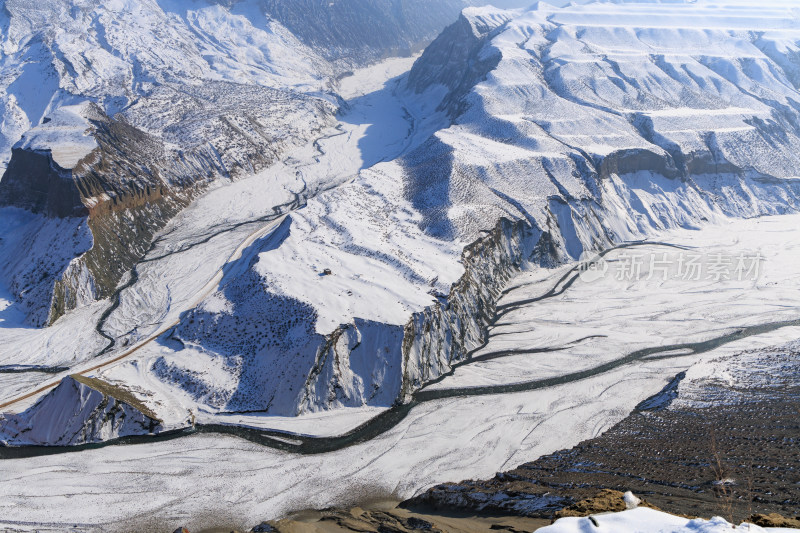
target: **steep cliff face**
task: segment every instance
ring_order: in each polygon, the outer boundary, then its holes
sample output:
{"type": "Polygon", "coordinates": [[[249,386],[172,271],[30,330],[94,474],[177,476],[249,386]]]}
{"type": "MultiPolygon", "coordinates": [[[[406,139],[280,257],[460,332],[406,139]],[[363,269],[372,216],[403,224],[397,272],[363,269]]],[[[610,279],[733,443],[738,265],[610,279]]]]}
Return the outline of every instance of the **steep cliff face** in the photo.
{"type": "MultiPolygon", "coordinates": [[[[91,231],[91,249],[58,250],[73,256],[73,260],[59,272],[51,272],[43,279],[21,281],[26,269],[13,269],[6,274],[11,278],[11,286],[19,289],[16,295],[30,311],[29,322],[38,326],[50,324],[70,309],[111,294],[120,278],[145,252],[153,235],[204,185],[202,180],[193,185],[190,176],[171,173],[166,169],[164,145],[161,141],[134,128],[123,119],[110,119],[94,104],[81,107],[81,116],[85,119],[87,135],[96,145],[66,170],[57,163],[54,155],[63,150],[63,138],[53,139],[46,148],[40,140],[34,151],[22,146],[15,148],[11,162],[0,184],[0,205],[23,208],[50,218],[80,217],[91,231]],[[49,298],[41,298],[50,292],[49,298]]],[[[25,262],[46,261],[54,251],[39,249],[39,257],[27,257],[25,262]]],[[[58,122],[49,122],[52,128],[58,128],[58,122]]]]}
{"type": "MultiPolygon", "coordinates": [[[[558,8],[542,4],[524,13],[498,15],[490,10],[467,10],[463,16],[475,26],[493,15],[503,21],[481,41],[465,32],[449,46],[460,53],[447,55],[433,44],[414,66],[408,82],[417,93],[445,85],[449,91],[443,100],[448,110],[456,109],[454,126],[436,134],[436,140],[417,152],[411,166],[434,178],[444,195],[440,205],[459,205],[484,211],[472,197],[453,195],[454,187],[485,190],[481,204],[515,213],[543,230],[557,221],[560,227],[552,236],[573,259],[583,251],[673,225],[692,225],[719,215],[750,216],[795,209],[798,129],[796,45],[788,35],[796,35],[797,18],[786,12],[792,30],[770,31],[780,7],[746,23],[730,14],[687,4],[674,7],[691,39],[679,41],[671,30],[647,19],[647,3],[617,5],[558,8]],[[471,57],[496,58],[489,72],[470,71],[471,57]],[[738,30],[751,25],[767,33],[747,36],[738,30]],[[680,61],[671,54],[680,48],[680,61]],[[447,63],[445,57],[462,60],[447,63]]],[[[451,216],[440,225],[466,226],[451,216]]]]}
{"type": "Polygon", "coordinates": [[[11,159],[5,173],[6,178],[0,181],[0,205],[13,205],[30,211],[48,216],[61,218],[86,216],[89,212],[82,203],[78,189],[74,186],[71,169],[63,169],[53,159],[49,150],[29,150],[22,148],[13,148],[11,159]]]}
{"type": "Polygon", "coordinates": [[[447,88],[447,95],[439,107],[447,111],[453,119],[463,112],[462,98],[492,70],[496,67],[500,60],[500,55],[495,49],[484,47],[491,38],[511,18],[511,13],[487,8],[483,9],[466,9],[459,17],[457,21],[445,29],[425,50],[419,61],[415,63],[409,74],[407,83],[408,87],[419,94],[439,84],[447,88]]]}
{"type": "Polygon", "coordinates": [[[402,345],[403,331],[401,327],[377,323],[361,319],[355,319],[352,324],[343,325],[325,338],[323,343],[317,349],[315,361],[306,379],[303,391],[295,408],[297,415],[325,408],[357,407],[367,405],[390,405],[395,402],[401,393],[403,368],[402,345]]]}
{"type": "Polygon", "coordinates": [[[0,186],[0,206],[16,206],[47,217],[85,219],[71,224],[92,229],[88,253],[85,239],[58,253],[65,256],[54,262],[47,253],[30,259],[39,266],[8,264],[1,266],[10,289],[34,326],[48,325],[70,310],[113,293],[122,275],[145,254],[155,234],[211,181],[249,175],[271,165],[289,146],[310,140],[323,126],[331,125],[340,100],[334,92],[337,74],[378,58],[417,51],[458,15],[463,0],[398,0],[390,2],[355,0],[345,2],[252,0],[195,2],[123,1],[111,8],[101,2],[82,3],[79,7],[56,1],[8,0],[0,14],[4,62],[0,84],[0,105],[4,118],[0,131],[0,167],[8,165],[0,186]],[[95,103],[84,113],[87,101],[95,103]]]}
{"type": "Polygon", "coordinates": [[[34,446],[38,445],[71,446],[99,442],[131,435],[154,434],[163,430],[162,423],[154,413],[128,391],[97,379],[80,376],[72,376],[63,379],[58,386],[26,411],[0,419],[0,444],[14,446],[34,446]]]}
{"type": "Polygon", "coordinates": [[[469,354],[487,340],[486,327],[493,318],[497,300],[509,279],[526,267],[542,264],[546,260],[536,254],[537,246],[541,241],[542,233],[525,221],[511,221],[504,218],[486,235],[465,248],[461,259],[466,273],[452,286],[448,295],[435,304],[414,315],[405,328],[403,342],[402,398],[412,393],[428,382],[450,371],[453,364],[466,360],[469,354]]]}

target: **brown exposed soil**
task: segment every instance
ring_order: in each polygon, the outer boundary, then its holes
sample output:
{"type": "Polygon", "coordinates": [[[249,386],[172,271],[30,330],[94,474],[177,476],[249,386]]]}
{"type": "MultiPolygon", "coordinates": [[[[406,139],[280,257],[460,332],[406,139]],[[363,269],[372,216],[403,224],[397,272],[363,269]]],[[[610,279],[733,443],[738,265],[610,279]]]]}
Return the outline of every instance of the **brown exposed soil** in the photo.
{"type": "Polygon", "coordinates": [[[397,501],[387,501],[371,504],[368,509],[357,507],[345,510],[310,511],[294,515],[286,519],[260,526],[262,531],[274,531],[282,533],[343,533],[347,532],[374,533],[409,533],[423,531],[434,533],[517,533],[533,531],[550,523],[548,520],[516,516],[485,516],[455,511],[435,513],[413,512],[399,507],[397,501]]]}
{"type": "MultiPolygon", "coordinates": [[[[627,506],[624,500],[624,493],[610,489],[603,489],[594,496],[577,502],[556,512],[554,516],[555,519],[566,517],[583,517],[598,513],[613,512],[620,512],[626,510],[627,506]]],[[[652,508],[658,510],[658,508],[649,504],[649,503],[642,499],[638,506],[652,508]]]]}
{"type": "Polygon", "coordinates": [[[154,412],[138,399],[128,390],[99,379],[77,374],[69,376],[76,381],[101,393],[104,395],[124,403],[139,411],[159,424],[164,422],[154,412]]]}
{"type": "Polygon", "coordinates": [[[795,519],[787,518],[776,513],[769,514],[754,514],[748,521],[762,527],[779,528],[800,528],[800,517],[795,519]]]}

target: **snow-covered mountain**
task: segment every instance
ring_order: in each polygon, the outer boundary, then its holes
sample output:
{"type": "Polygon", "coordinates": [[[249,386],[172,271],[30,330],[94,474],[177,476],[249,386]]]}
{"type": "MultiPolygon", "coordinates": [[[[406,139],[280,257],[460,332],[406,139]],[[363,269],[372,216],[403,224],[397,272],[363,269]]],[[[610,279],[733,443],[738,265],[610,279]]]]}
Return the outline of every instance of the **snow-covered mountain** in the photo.
{"type": "MultiPolygon", "coordinates": [[[[116,16],[84,42],[62,29],[40,35],[31,29],[63,16],[85,28],[102,19],[106,3],[63,12],[6,5],[12,25],[28,21],[25,50],[38,50],[93,103],[78,102],[66,88],[43,107],[43,119],[15,148],[0,190],[6,204],[47,215],[30,220],[6,215],[23,230],[1,246],[34,254],[53,245],[52,231],[71,231],[70,251],[39,262],[19,258],[3,267],[12,292],[35,324],[45,324],[73,309],[115,293],[115,305],[96,314],[85,343],[95,346],[94,329],[116,342],[110,355],[131,354],[96,372],[111,384],[132,386],[168,428],[183,426],[198,412],[209,419],[244,412],[291,416],[349,407],[389,407],[446,373],[487,340],[486,327],[507,281],[521,270],[575,261],[583,254],[674,228],[697,228],[729,218],[796,212],[800,193],[800,16],[791,1],[771,0],[755,9],[745,2],[617,2],[556,7],[542,2],[525,10],[469,7],[429,45],[407,74],[380,78],[374,69],[336,80],[352,64],[415,48],[429,34],[408,12],[415,4],[397,2],[394,11],[377,2],[301,2],[303,11],[291,12],[291,3],[155,4],[139,17],[116,16]],[[399,20],[382,48],[326,21],[351,21],[358,12],[369,21],[399,20]],[[114,24],[145,24],[136,40],[113,44],[133,30],[115,32],[114,24]],[[25,187],[34,168],[45,168],[34,194],[25,187]],[[216,184],[261,170],[261,177],[221,187],[216,184]],[[264,183],[285,185],[288,199],[265,188],[264,183]],[[81,60],[93,52],[105,59],[81,60]],[[133,276],[125,274],[143,257],[133,276]]],[[[47,364],[75,364],[89,356],[71,345],[60,350],[49,336],[47,364]]],[[[444,2],[433,12],[443,19],[453,4],[444,2]]],[[[124,8],[138,14],[138,2],[124,8]]]]}
{"type": "Polygon", "coordinates": [[[581,254],[676,227],[699,227],[710,221],[796,211],[798,205],[800,152],[796,54],[800,23],[788,4],[775,4],[743,19],[742,7],[687,3],[670,6],[632,3],[555,8],[544,4],[522,14],[489,8],[469,9],[427,49],[408,75],[404,90],[428,100],[435,97],[453,122],[403,157],[362,171],[357,179],[311,200],[307,208],[292,215],[252,262],[188,315],[171,336],[184,348],[156,358],[154,373],[209,408],[236,411],[255,409],[285,415],[346,406],[386,405],[446,372],[485,340],[483,328],[506,279],[529,264],[553,264],[578,259],[581,254]],[[327,267],[334,275],[318,276],[327,267]]]}
{"type": "Polygon", "coordinates": [[[34,326],[49,325],[69,310],[110,295],[121,278],[143,255],[158,230],[211,182],[249,175],[274,163],[289,147],[310,141],[322,127],[331,125],[339,102],[334,81],[348,70],[383,57],[416,51],[455,18],[464,4],[461,0],[308,2],[245,0],[233,2],[193,1],[53,1],[8,0],[0,11],[2,74],[0,78],[0,167],[8,173],[0,184],[0,205],[13,206],[60,219],[76,234],[88,230],[95,245],[87,245],[83,237],[61,247],[51,258],[45,227],[53,223],[40,219],[27,225],[30,235],[13,255],[27,258],[0,265],[9,290],[34,326]],[[114,136],[106,142],[95,137],[114,136]]]}

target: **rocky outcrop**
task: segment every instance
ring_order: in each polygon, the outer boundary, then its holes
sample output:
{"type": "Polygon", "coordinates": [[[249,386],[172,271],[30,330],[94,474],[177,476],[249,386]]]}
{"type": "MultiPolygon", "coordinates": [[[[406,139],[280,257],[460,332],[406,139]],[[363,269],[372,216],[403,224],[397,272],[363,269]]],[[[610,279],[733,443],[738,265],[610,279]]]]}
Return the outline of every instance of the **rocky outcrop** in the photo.
{"type": "MultiPolygon", "coordinates": [[[[33,151],[15,147],[8,169],[0,182],[0,205],[19,207],[52,218],[79,217],[86,221],[92,237],[92,245],[89,250],[71,249],[75,259],[62,271],[33,283],[50,287],[50,298],[27,303],[30,309],[29,322],[35,325],[48,325],[67,311],[95,299],[109,296],[123,274],[145,253],[154,234],[183,207],[202,185],[202,180],[182,189],[179,184],[189,182],[189,176],[170,171],[163,142],[135,128],[121,118],[113,119],[106,116],[97,106],[89,105],[82,110],[91,135],[98,145],[69,169],[62,168],[54,159],[53,154],[59,147],[33,151]]],[[[31,287],[22,287],[17,299],[25,300],[31,287]]],[[[14,287],[20,271],[8,273],[14,287]]],[[[51,250],[39,250],[44,261],[51,250]]],[[[41,289],[34,294],[41,296],[41,289]]]]}
{"type": "Polygon", "coordinates": [[[496,303],[507,281],[515,274],[532,262],[540,259],[535,254],[541,233],[526,222],[502,219],[492,231],[466,248],[461,257],[466,272],[452,287],[448,295],[440,295],[436,303],[413,316],[404,328],[357,319],[351,324],[344,325],[326,337],[317,351],[316,362],[310,372],[299,403],[298,413],[344,406],[387,405],[404,401],[424,384],[445,374],[487,340],[485,329],[493,316],[496,303]]]}
{"type": "Polygon", "coordinates": [[[492,70],[496,67],[500,60],[499,51],[484,46],[510,17],[502,11],[491,13],[487,10],[476,11],[466,10],[459,16],[457,21],[445,29],[428,47],[409,73],[408,87],[417,93],[421,93],[438,85],[447,87],[447,95],[438,108],[447,111],[452,118],[457,117],[464,109],[463,97],[492,70]]]}
{"type": "Polygon", "coordinates": [[[69,446],[100,442],[131,435],[156,434],[163,430],[162,422],[154,413],[128,390],[94,378],[74,375],[63,379],[58,386],[27,410],[19,414],[9,414],[0,420],[0,443],[7,446],[69,446]]]}
{"type": "Polygon", "coordinates": [[[71,169],[63,169],[53,159],[50,151],[30,150],[15,147],[12,151],[12,156],[4,177],[0,183],[0,205],[14,205],[32,212],[60,218],[81,217],[88,215],[88,209],[82,204],[79,192],[73,182],[71,169]]]}
{"type": "Polygon", "coordinates": [[[298,407],[300,413],[313,410],[321,405],[327,408],[381,404],[390,405],[399,397],[403,382],[399,377],[403,371],[403,360],[401,352],[403,333],[403,328],[355,318],[352,324],[343,325],[325,339],[324,343],[318,348],[314,365],[309,373],[298,407]]]}
{"type": "MultiPolygon", "coordinates": [[[[417,93],[435,89],[446,92],[441,108],[447,110],[456,125],[439,132],[397,162],[404,198],[419,219],[414,222],[428,236],[447,242],[471,242],[461,257],[465,275],[450,287],[436,287],[431,305],[422,302],[397,336],[396,327],[343,318],[345,324],[322,333],[316,332],[313,313],[296,302],[278,306],[264,277],[248,284],[247,300],[268,299],[257,306],[206,317],[205,323],[215,326],[202,335],[184,338],[214,350],[222,337],[233,337],[232,347],[219,350],[231,362],[241,355],[257,369],[233,373],[228,391],[246,399],[224,407],[241,410],[244,404],[281,415],[367,404],[378,405],[406,401],[414,391],[447,373],[485,341],[485,330],[506,280],[531,263],[552,266],[630,240],[645,239],[663,229],[700,226],[707,221],[798,211],[800,184],[786,169],[797,167],[798,139],[792,121],[797,113],[773,101],[776,113],[770,113],[735,83],[726,84],[727,92],[709,99],[707,88],[722,81],[719,64],[702,71],[701,56],[695,66],[705,77],[699,82],[679,78],[663,58],[644,53],[621,63],[598,52],[590,38],[615,39],[559,24],[543,5],[520,17],[494,9],[469,10],[424,52],[408,76],[407,87],[417,93]],[[296,324],[271,327],[293,311],[305,330],[291,337],[284,333],[296,324]],[[629,68],[655,77],[660,84],[646,86],[622,70],[629,68]],[[274,344],[269,350],[237,349],[246,332],[251,345],[274,344]],[[578,52],[588,55],[579,63],[571,59],[578,52]],[[586,46],[575,47],[575,40],[586,39],[586,46]]],[[[200,380],[171,371],[167,378],[190,391],[200,380]]],[[[327,216],[321,220],[342,235],[356,231],[356,227],[327,216]]],[[[375,195],[362,205],[389,205],[375,195]]],[[[395,221],[374,217],[389,228],[395,221]]],[[[446,259],[457,263],[457,251],[446,259]]]]}
{"type": "Polygon", "coordinates": [[[640,171],[653,172],[668,178],[678,178],[681,173],[674,163],[671,156],[665,152],[659,153],[653,150],[643,149],[624,149],[613,152],[602,158],[600,165],[600,178],[608,178],[612,175],[622,175],[633,174],[640,171]]]}

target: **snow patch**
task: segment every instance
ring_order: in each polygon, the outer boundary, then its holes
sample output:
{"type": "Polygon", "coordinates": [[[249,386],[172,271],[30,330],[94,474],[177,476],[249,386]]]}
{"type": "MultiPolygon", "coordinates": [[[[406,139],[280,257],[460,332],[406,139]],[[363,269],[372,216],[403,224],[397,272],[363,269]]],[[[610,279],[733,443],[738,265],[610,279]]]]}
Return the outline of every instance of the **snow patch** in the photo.
{"type": "Polygon", "coordinates": [[[709,520],[699,519],[690,520],[647,508],[638,508],[616,513],[594,515],[590,518],[561,518],[552,525],[537,530],[541,533],[584,533],[588,531],[623,533],[737,533],[741,532],[754,533],[763,533],[796,532],[800,530],[784,528],[764,528],[748,523],[743,523],[738,526],[731,524],[721,517],[715,517],[709,520]]]}

